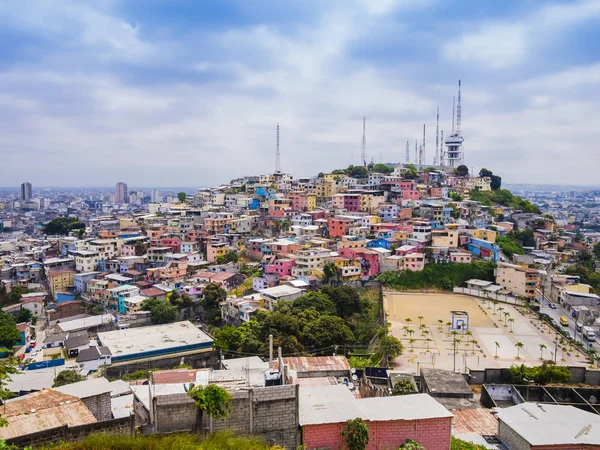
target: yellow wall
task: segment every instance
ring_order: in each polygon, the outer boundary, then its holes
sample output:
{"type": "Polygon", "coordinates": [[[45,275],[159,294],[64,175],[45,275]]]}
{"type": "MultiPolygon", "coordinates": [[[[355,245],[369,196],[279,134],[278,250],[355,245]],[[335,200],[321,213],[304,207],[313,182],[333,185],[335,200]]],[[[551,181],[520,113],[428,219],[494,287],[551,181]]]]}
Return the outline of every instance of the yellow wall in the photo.
{"type": "Polygon", "coordinates": [[[478,239],[484,240],[488,242],[495,243],[496,241],[496,237],[497,233],[495,231],[486,229],[477,229],[473,231],[473,236],[478,239]]]}

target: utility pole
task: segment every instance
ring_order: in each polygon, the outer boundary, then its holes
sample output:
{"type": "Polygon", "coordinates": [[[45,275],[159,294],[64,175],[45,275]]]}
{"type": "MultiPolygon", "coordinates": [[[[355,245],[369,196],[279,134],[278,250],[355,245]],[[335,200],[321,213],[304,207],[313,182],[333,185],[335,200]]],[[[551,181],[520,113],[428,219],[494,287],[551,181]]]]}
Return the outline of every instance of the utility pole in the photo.
{"type": "Polygon", "coordinates": [[[436,120],[436,143],[434,161],[434,166],[438,165],[440,160],[439,147],[439,106],[437,107],[436,120]]]}
{"type": "Polygon", "coordinates": [[[280,127],[278,122],[277,124],[276,145],[276,173],[281,173],[280,156],[280,145],[279,147],[280,139],[280,127]]]}
{"type": "Polygon", "coordinates": [[[407,139],[406,148],[406,163],[409,163],[410,161],[410,155],[409,142],[407,139]]]}
{"type": "Polygon", "coordinates": [[[421,163],[422,165],[426,165],[426,126],[424,123],[423,128],[423,134],[422,153],[422,159],[421,163]]]}
{"type": "Polygon", "coordinates": [[[366,117],[363,117],[363,127],[362,148],[362,155],[361,155],[364,167],[367,167],[366,146],[366,117]]]}

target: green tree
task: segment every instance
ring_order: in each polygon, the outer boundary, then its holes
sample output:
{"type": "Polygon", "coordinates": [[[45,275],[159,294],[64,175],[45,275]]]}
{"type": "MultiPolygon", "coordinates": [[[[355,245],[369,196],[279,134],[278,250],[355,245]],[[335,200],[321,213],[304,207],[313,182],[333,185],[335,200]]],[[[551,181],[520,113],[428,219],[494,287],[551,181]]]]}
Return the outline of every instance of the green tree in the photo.
{"type": "Polygon", "coordinates": [[[209,418],[220,419],[224,420],[231,411],[231,402],[233,399],[232,395],[223,388],[215,384],[210,384],[207,386],[199,385],[190,390],[188,394],[195,404],[197,408],[196,429],[197,431],[201,430],[203,415],[205,412],[209,418]]]}
{"type": "Polygon", "coordinates": [[[404,378],[397,381],[394,385],[392,389],[392,394],[393,396],[413,394],[417,392],[412,382],[408,378],[404,378]]]}
{"type": "Polygon", "coordinates": [[[389,358],[392,362],[394,360],[403,353],[404,347],[400,340],[390,335],[385,335],[379,338],[378,347],[378,353],[382,358],[385,357],[389,358]]]}
{"type": "Polygon", "coordinates": [[[306,339],[313,347],[320,348],[331,347],[337,345],[349,345],[354,343],[355,337],[353,333],[342,318],[333,316],[322,316],[317,319],[307,324],[304,332],[306,339]]]}
{"type": "Polygon", "coordinates": [[[231,326],[226,325],[214,333],[214,345],[215,349],[219,350],[228,351],[238,351],[244,336],[242,332],[239,328],[231,326]]]}
{"type": "Polygon", "coordinates": [[[308,292],[308,293],[296,299],[291,305],[291,310],[295,312],[302,311],[313,307],[319,314],[334,315],[336,314],[336,305],[330,299],[328,296],[320,292],[308,292]]]}
{"type": "Polygon", "coordinates": [[[381,173],[387,175],[391,173],[394,169],[392,167],[386,166],[388,165],[377,163],[379,164],[375,164],[371,170],[372,172],[381,173]]]}
{"type": "Polygon", "coordinates": [[[55,378],[52,387],[58,387],[78,382],[86,380],[85,378],[77,373],[75,370],[64,370],[60,372],[55,378]]]}
{"type": "Polygon", "coordinates": [[[320,290],[331,299],[336,306],[337,314],[342,317],[346,318],[359,313],[363,310],[364,305],[357,290],[347,285],[336,287],[327,286],[320,290]]]}
{"type": "Polygon", "coordinates": [[[323,282],[327,284],[327,283],[331,283],[332,281],[336,280],[337,276],[337,268],[334,262],[329,262],[324,265],[323,272],[324,273],[323,282]]]}
{"type": "Polygon", "coordinates": [[[469,175],[469,171],[467,166],[465,165],[459,165],[455,170],[456,175],[457,175],[461,177],[466,177],[469,175]]]}
{"type": "Polygon", "coordinates": [[[362,166],[356,166],[350,165],[346,171],[347,175],[354,178],[367,178],[368,176],[368,169],[362,166]]]}
{"type": "Polygon", "coordinates": [[[70,231],[80,230],[85,229],[85,224],[79,222],[77,218],[65,217],[61,217],[52,220],[43,226],[42,232],[47,235],[68,235],[70,231]]]}
{"type": "Polygon", "coordinates": [[[451,436],[451,445],[450,450],[486,450],[487,448],[486,446],[474,444],[451,436]]]}
{"type": "Polygon", "coordinates": [[[0,347],[4,347],[9,348],[13,347],[16,343],[20,341],[22,337],[20,331],[16,328],[16,324],[12,316],[1,310],[0,311],[0,347]]]}
{"type": "Polygon", "coordinates": [[[146,254],[146,245],[142,242],[137,240],[134,246],[135,254],[137,256],[142,256],[146,254]]]}
{"type": "Polygon", "coordinates": [[[354,419],[349,419],[346,423],[344,430],[342,432],[342,436],[346,437],[346,444],[349,450],[364,450],[369,442],[369,426],[360,418],[356,418],[354,419]]]}
{"type": "Polygon", "coordinates": [[[16,321],[18,323],[30,322],[32,321],[33,315],[30,310],[29,310],[25,308],[21,308],[17,316],[16,321]]]}
{"type": "Polygon", "coordinates": [[[142,303],[142,309],[145,310],[150,311],[150,317],[153,323],[157,324],[161,324],[173,322],[178,318],[178,311],[177,307],[165,301],[155,298],[149,298],[142,303]]]}
{"type": "Polygon", "coordinates": [[[459,194],[456,192],[451,192],[450,194],[450,198],[454,201],[459,202],[463,201],[463,197],[459,194]]]}
{"type": "Polygon", "coordinates": [[[201,303],[204,308],[210,323],[215,324],[219,323],[221,318],[220,309],[220,303],[227,299],[227,293],[219,284],[211,282],[205,286],[202,293],[203,297],[201,303]]]}
{"type": "Polygon", "coordinates": [[[180,192],[177,194],[178,200],[179,198],[180,203],[185,203],[187,199],[187,196],[185,192],[180,192]]]}
{"type": "Polygon", "coordinates": [[[493,174],[493,172],[485,168],[482,168],[479,172],[479,177],[483,178],[486,177],[491,177],[493,174]]]}
{"type": "Polygon", "coordinates": [[[491,178],[490,188],[494,191],[501,189],[502,179],[500,176],[496,175],[492,175],[491,178]]]}
{"type": "MultiPolygon", "coordinates": [[[[8,358],[0,361],[0,401],[2,404],[6,400],[14,396],[14,394],[6,389],[6,385],[11,381],[11,375],[18,372],[19,362],[16,358],[12,356],[8,358]]],[[[0,427],[8,425],[6,419],[0,417],[0,427]]]]}
{"type": "Polygon", "coordinates": [[[425,448],[419,444],[418,443],[417,441],[411,439],[407,439],[404,444],[402,444],[399,448],[399,449],[408,450],[425,450],[425,448]]]}

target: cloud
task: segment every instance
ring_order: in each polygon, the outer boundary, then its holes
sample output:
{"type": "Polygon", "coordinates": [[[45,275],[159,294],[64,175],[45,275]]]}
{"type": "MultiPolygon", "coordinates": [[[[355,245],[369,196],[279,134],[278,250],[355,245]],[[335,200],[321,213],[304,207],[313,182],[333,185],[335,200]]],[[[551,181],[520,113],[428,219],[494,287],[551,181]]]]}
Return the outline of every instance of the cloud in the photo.
{"type": "MultiPolygon", "coordinates": [[[[597,161],[592,144],[600,140],[594,121],[599,71],[597,64],[566,62],[567,68],[535,71],[517,69],[526,57],[534,68],[538,62],[526,17],[509,24],[494,18],[472,32],[472,24],[457,24],[458,40],[449,43],[441,55],[436,47],[446,33],[445,11],[437,2],[381,1],[306,2],[297,19],[280,20],[268,14],[269,1],[259,2],[261,20],[241,2],[237,14],[253,14],[242,20],[221,20],[220,26],[181,29],[171,23],[177,7],[155,27],[127,10],[127,3],[69,3],[72,8],[53,8],[49,2],[20,5],[0,3],[0,26],[16,35],[34,38],[40,46],[27,47],[27,55],[8,62],[0,58],[0,161],[0,184],[16,185],[26,178],[38,185],[111,185],[123,179],[132,187],[204,186],[222,183],[239,176],[273,171],[275,163],[275,123],[281,123],[282,168],[302,177],[358,162],[362,136],[362,117],[367,116],[367,150],[369,159],[402,162],[407,139],[412,153],[415,139],[421,139],[423,122],[427,124],[428,160],[432,159],[435,140],[435,110],[440,105],[441,129],[450,130],[452,98],[458,77],[463,78],[463,122],[466,164],[493,169],[507,181],[550,181],[578,182],[594,175],[594,164],[581,164],[582,159],[597,161]],[[356,54],[355,48],[367,40],[372,54],[356,54]],[[493,72],[511,69],[509,79],[488,75],[493,72]]],[[[580,9],[568,9],[545,8],[529,13],[548,25],[563,13],[573,21],[585,20],[580,9]]],[[[587,14],[593,14],[594,3],[588,1],[587,14]]]]}

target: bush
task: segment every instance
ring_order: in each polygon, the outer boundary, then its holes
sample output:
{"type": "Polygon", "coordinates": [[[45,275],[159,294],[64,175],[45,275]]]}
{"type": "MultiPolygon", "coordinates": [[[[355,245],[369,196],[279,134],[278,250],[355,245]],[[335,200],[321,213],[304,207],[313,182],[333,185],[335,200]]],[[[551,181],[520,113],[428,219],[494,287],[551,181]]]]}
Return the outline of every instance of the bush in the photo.
{"type": "Polygon", "coordinates": [[[417,272],[406,271],[394,272],[384,272],[377,277],[377,280],[382,282],[385,286],[396,289],[415,290],[430,288],[436,288],[442,290],[451,290],[456,286],[460,287],[465,285],[468,280],[473,279],[478,279],[490,281],[495,281],[494,270],[496,266],[493,262],[476,261],[470,264],[430,264],[426,265],[423,271],[417,272]]]}

